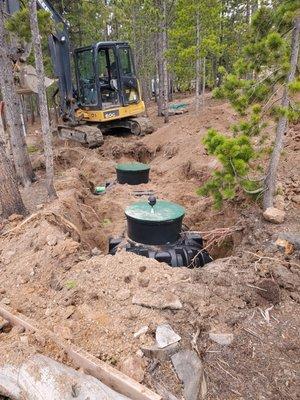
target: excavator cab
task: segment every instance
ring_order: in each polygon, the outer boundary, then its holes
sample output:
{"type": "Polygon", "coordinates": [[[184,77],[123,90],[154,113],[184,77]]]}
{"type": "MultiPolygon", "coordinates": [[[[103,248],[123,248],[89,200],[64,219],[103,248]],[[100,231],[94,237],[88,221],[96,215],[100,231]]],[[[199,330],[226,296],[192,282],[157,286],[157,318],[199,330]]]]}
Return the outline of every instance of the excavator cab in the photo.
{"type": "Polygon", "coordinates": [[[132,54],[130,47],[127,43],[119,42],[100,42],[92,46],[76,49],[74,56],[77,86],[78,106],[83,109],[105,110],[121,106],[125,106],[138,103],[140,98],[138,83],[136,76],[132,54]]]}
{"type": "Polygon", "coordinates": [[[77,109],[74,114],[78,120],[90,122],[98,122],[102,133],[113,128],[128,128],[133,133],[138,135],[151,132],[153,130],[146,117],[136,117],[145,111],[144,103],[141,98],[139,84],[136,75],[134,62],[132,52],[128,42],[99,42],[87,47],[79,48],[74,51],[74,60],[76,80],[76,103],[77,109]]]}

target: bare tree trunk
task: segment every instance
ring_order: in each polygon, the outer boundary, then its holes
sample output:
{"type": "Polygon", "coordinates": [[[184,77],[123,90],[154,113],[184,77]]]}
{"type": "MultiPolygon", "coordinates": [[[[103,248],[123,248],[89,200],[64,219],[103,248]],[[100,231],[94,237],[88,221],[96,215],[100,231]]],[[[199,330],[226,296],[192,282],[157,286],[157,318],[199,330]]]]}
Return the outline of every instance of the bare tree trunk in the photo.
{"type": "MultiPolygon", "coordinates": [[[[287,126],[287,117],[284,115],[279,118],[277,126],[276,133],[274,148],[271,157],[265,182],[265,186],[266,190],[264,194],[263,205],[264,210],[268,208],[273,206],[273,199],[276,187],[277,173],[280,157],[283,146],[283,142],[284,136],[287,126]]],[[[289,107],[289,101],[288,84],[294,80],[295,76],[297,63],[298,59],[299,49],[300,23],[300,15],[295,20],[291,43],[291,50],[290,69],[284,91],[281,103],[281,107],[285,109],[289,107]]]]}
{"type": "Polygon", "coordinates": [[[35,58],[36,71],[38,80],[38,93],[41,122],[42,132],[44,145],[44,149],[46,169],[46,182],[48,195],[50,199],[57,197],[53,181],[54,177],[53,158],[52,137],[50,127],[49,117],[47,103],[47,99],[45,87],[45,77],[42,52],[40,35],[38,25],[36,0],[30,0],[30,22],[35,58]]]}
{"type": "Polygon", "coordinates": [[[10,134],[10,140],[13,157],[17,175],[22,185],[29,186],[34,179],[35,178],[28,153],[26,144],[22,129],[20,102],[15,87],[13,79],[12,63],[10,61],[8,57],[9,51],[9,46],[6,39],[6,34],[4,26],[5,21],[3,11],[3,4],[0,3],[0,81],[0,85],[5,105],[5,111],[6,119],[10,134]]]}
{"type": "Polygon", "coordinates": [[[157,65],[158,85],[158,93],[157,100],[158,112],[158,116],[162,116],[163,114],[163,103],[164,77],[163,71],[162,50],[162,39],[161,28],[157,34],[157,56],[156,54],[157,60],[157,65]]]}
{"type": "Polygon", "coordinates": [[[168,77],[167,60],[166,56],[167,46],[167,11],[166,0],[163,0],[163,18],[162,45],[163,66],[164,94],[164,122],[167,123],[169,122],[169,109],[168,111],[169,105],[168,99],[169,93],[169,81],[168,77]]]}
{"type": "Polygon", "coordinates": [[[6,218],[13,214],[19,214],[26,215],[27,212],[22,200],[18,187],[17,182],[17,178],[14,170],[6,153],[5,148],[4,142],[0,139],[0,180],[1,184],[0,197],[0,202],[2,214],[2,217],[6,218]]]}
{"type": "Polygon", "coordinates": [[[196,89],[195,87],[196,93],[196,110],[198,113],[200,106],[200,72],[201,68],[200,51],[200,20],[199,11],[197,11],[196,18],[196,89]]]}
{"type": "Polygon", "coordinates": [[[205,102],[205,94],[206,78],[206,58],[204,57],[202,64],[202,106],[204,106],[205,102]]]}

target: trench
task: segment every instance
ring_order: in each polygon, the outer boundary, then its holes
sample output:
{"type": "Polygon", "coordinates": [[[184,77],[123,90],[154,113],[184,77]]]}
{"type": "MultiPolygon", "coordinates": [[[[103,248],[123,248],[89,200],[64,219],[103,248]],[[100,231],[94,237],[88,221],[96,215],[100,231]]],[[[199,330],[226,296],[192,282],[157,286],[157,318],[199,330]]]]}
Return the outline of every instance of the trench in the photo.
{"type": "MultiPolygon", "coordinates": [[[[108,253],[109,238],[114,237],[120,237],[126,233],[126,220],[123,209],[137,201],[147,201],[147,196],[138,197],[134,194],[136,190],[152,191],[157,197],[174,202],[183,206],[186,210],[184,221],[190,231],[205,231],[220,226],[226,226],[226,220],[233,217],[231,212],[226,216],[210,211],[206,206],[202,206],[201,200],[197,195],[194,188],[207,178],[208,173],[205,168],[199,169],[189,160],[181,159],[176,165],[176,175],[172,176],[169,171],[162,168],[164,158],[171,162],[178,154],[177,148],[168,144],[164,146],[149,147],[140,139],[130,137],[123,138],[110,136],[102,148],[90,150],[77,145],[55,149],[55,166],[58,176],[60,188],[62,192],[62,204],[64,215],[82,231],[83,245],[90,250],[97,248],[104,254],[108,253]],[[116,176],[115,165],[120,162],[132,162],[134,161],[146,163],[151,166],[149,183],[135,186],[116,184],[116,176]],[[103,185],[109,182],[112,184],[104,195],[95,196],[93,192],[96,186],[103,185]],[[183,180],[187,180],[187,186],[191,183],[191,189],[186,193],[182,193],[181,187],[183,180]]],[[[228,236],[225,240],[210,246],[209,252],[214,259],[230,256],[234,251],[236,238],[228,236]]]]}

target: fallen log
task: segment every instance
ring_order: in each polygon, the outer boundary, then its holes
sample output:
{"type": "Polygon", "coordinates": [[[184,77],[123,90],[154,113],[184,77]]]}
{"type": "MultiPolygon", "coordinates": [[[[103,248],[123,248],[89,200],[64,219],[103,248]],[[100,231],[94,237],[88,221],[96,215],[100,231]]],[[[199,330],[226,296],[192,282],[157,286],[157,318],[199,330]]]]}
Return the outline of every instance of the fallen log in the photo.
{"type": "Polygon", "coordinates": [[[83,369],[87,373],[100,380],[103,384],[125,396],[126,396],[133,400],[162,400],[162,397],[152,391],[116,369],[90,354],[79,347],[69,343],[65,340],[60,338],[55,334],[53,332],[41,327],[38,328],[34,321],[33,321],[22,314],[14,311],[10,307],[0,305],[0,316],[8,321],[13,325],[21,326],[26,330],[36,333],[41,337],[48,338],[55,342],[60,348],[64,350],[77,366],[83,369]]]}
{"type": "Polygon", "coordinates": [[[79,400],[105,400],[109,399],[114,400],[129,400],[128,398],[114,391],[94,377],[77,371],[50,358],[43,355],[36,354],[24,361],[19,368],[7,365],[0,369],[0,375],[3,379],[0,388],[5,389],[2,393],[12,399],[23,400],[72,400],[75,398],[79,400]]]}

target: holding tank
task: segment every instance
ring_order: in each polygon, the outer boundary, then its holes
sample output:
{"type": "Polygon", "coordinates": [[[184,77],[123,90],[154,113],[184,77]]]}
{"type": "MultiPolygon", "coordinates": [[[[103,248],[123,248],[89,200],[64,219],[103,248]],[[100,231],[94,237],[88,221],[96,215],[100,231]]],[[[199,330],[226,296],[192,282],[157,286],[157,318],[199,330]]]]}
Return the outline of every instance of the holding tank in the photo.
{"type": "Polygon", "coordinates": [[[118,183],[122,184],[137,185],[144,183],[148,183],[149,179],[149,175],[150,167],[149,165],[137,162],[132,163],[124,163],[116,165],[117,179],[118,183]]]}
{"type": "Polygon", "coordinates": [[[117,252],[118,248],[125,248],[125,250],[149,258],[153,258],[160,262],[165,262],[171,266],[176,267],[186,266],[190,268],[201,267],[213,260],[208,252],[203,249],[203,241],[200,235],[182,230],[182,223],[185,213],[185,209],[181,206],[177,204],[162,200],[156,200],[155,196],[150,196],[147,202],[143,201],[132,204],[126,208],[125,213],[127,220],[127,237],[119,238],[113,238],[109,240],[109,253],[113,255],[117,252]]]}

